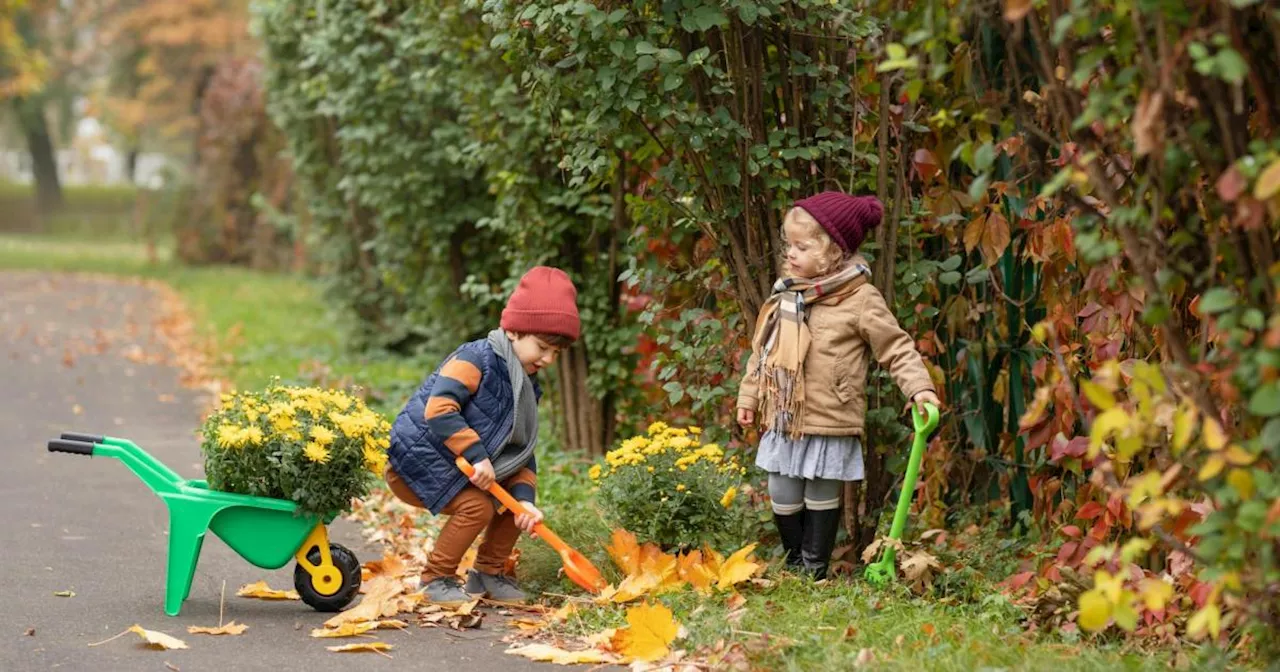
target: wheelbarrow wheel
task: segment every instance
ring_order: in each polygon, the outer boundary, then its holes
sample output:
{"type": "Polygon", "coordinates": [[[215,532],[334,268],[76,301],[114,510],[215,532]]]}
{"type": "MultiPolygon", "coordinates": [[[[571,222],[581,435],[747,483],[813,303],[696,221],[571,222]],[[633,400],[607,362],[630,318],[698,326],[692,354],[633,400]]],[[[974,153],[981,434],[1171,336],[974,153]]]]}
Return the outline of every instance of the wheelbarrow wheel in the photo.
{"type": "MultiPolygon", "coordinates": [[[[337,591],[329,595],[322,594],[314,588],[312,576],[302,566],[295,564],[294,580],[295,588],[303,602],[320,612],[336,612],[347,606],[356,597],[362,582],[361,566],[356,556],[348,548],[332,542],[329,546],[333,564],[339,571],[343,581],[337,591]]],[[[308,560],[317,566],[322,560],[319,548],[313,548],[307,555],[308,560]]]]}

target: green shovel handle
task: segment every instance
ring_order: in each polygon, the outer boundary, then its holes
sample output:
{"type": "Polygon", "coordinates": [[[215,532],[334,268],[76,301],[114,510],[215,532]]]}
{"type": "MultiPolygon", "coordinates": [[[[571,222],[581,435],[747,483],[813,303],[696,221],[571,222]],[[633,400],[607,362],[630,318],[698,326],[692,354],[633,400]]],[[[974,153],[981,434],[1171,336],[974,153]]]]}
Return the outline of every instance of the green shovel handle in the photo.
{"type": "MultiPolygon", "coordinates": [[[[903,532],[918,476],[920,464],[929,438],[939,421],[939,411],[933,404],[925,404],[926,414],[915,413],[914,408],[911,413],[915,432],[906,473],[891,527],[890,538],[900,540],[903,532]]],[[[885,556],[889,567],[893,565],[895,554],[893,547],[887,547],[885,556]]]]}

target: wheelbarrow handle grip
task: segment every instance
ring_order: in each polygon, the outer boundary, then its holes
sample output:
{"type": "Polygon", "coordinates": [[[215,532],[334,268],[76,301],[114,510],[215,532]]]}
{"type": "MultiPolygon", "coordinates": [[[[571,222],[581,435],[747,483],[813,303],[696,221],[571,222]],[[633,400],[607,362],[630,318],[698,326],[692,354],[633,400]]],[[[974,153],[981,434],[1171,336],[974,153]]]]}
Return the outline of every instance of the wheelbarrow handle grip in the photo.
{"type": "Polygon", "coordinates": [[[51,452],[60,452],[85,455],[91,456],[94,451],[94,444],[90,442],[60,439],[57,439],[48,441],[48,450],[51,452]]]}
{"type": "Polygon", "coordinates": [[[61,439],[75,441],[93,443],[105,443],[105,437],[102,435],[98,435],[73,432],[65,432],[61,434],[61,439]]]}

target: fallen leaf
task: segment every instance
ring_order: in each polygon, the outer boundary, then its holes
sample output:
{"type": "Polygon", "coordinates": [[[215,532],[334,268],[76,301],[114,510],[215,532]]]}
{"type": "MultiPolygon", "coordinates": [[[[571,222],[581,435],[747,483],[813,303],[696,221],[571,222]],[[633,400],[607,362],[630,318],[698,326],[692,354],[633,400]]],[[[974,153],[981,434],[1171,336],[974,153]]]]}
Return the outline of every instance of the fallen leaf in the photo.
{"type": "Polygon", "coordinates": [[[663,659],[669,652],[669,645],[676,637],[679,631],[679,624],[674,621],[672,613],[666,606],[659,603],[651,605],[647,603],[630,608],[627,613],[628,628],[618,629],[614,639],[614,649],[630,659],[651,662],[663,659]]]}
{"type": "Polygon", "coordinates": [[[255,583],[242,586],[237,592],[237,596],[268,600],[298,600],[301,598],[295,590],[278,590],[270,588],[265,581],[259,581],[255,583]]]}
{"type": "Polygon", "coordinates": [[[524,657],[534,661],[549,662],[562,665],[616,663],[616,657],[597,649],[588,649],[577,651],[570,651],[546,644],[531,644],[508,649],[505,653],[524,657]]]}
{"type": "Polygon", "coordinates": [[[369,631],[377,628],[378,622],[346,622],[335,628],[316,628],[311,631],[310,636],[314,638],[336,638],[360,636],[369,631]]]}
{"type": "Polygon", "coordinates": [[[641,553],[634,534],[624,529],[613,530],[611,544],[605,548],[616,565],[628,576],[639,573],[641,562],[641,553]]]}
{"type": "Polygon", "coordinates": [[[146,646],[158,650],[189,649],[188,645],[182,641],[164,633],[144,629],[139,625],[136,624],[127,630],[135,633],[143,638],[146,646]]]}
{"type": "Polygon", "coordinates": [[[734,593],[726,602],[726,607],[731,610],[735,610],[744,607],[746,603],[746,597],[738,593],[734,593]]]}
{"type": "Polygon", "coordinates": [[[29,628],[25,631],[24,636],[25,636],[31,637],[29,636],[34,636],[36,632],[35,628],[29,628]]]}
{"type": "Polygon", "coordinates": [[[508,621],[508,625],[522,631],[534,631],[542,629],[547,623],[545,621],[525,618],[519,618],[508,621]]]}
{"type": "Polygon", "coordinates": [[[869,665],[875,662],[875,657],[874,650],[870,648],[861,648],[855,660],[855,666],[860,667],[865,665],[869,665]]]}
{"type": "Polygon", "coordinates": [[[717,585],[717,589],[724,590],[730,588],[737,584],[747,580],[753,576],[760,567],[760,564],[750,561],[749,556],[758,544],[752,543],[731,555],[720,568],[717,585]]]}
{"type": "Polygon", "coordinates": [[[326,647],[327,650],[333,652],[373,652],[388,658],[392,657],[384,652],[395,648],[391,644],[379,641],[374,642],[362,642],[339,646],[334,646],[326,647]]]}
{"type": "Polygon", "coordinates": [[[679,577],[690,584],[697,591],[704,594],[709,594],[713,586],[718,579],[717,575],[707,568],[703,561],[703,553],[697,549],[681,555],[677,561],[677,572],[679,577]]]}
{"type": "Polygon", "coordinates": [[[477,547],[473,546],[468,549],[459,563],[457,573],[458,577],[466,578],[469,570],[473,568],[478,555],[477,547]]]}
{"type": "Polygon", "coordinates": [[[389,551],[384,554],[383,558],[379,560],[366,562],[363,566],[371,575],[364,580],[368,580],[375,576],[385,575],[395,578],[404,576],[408,571],[408,566],[400,556],[393,551],[389,551]]]}
{"type": "Polygon", "coordinates": [[[241,635],[249,626],[237,623],[234,620],[226,624],[218,627],[190,626],[188,628],[189,634],[226,635],[241,635]]]}
{"type": "Polygon", "coordinates": [[[932,577],[940,567],[936,557],[924,551],[917,551],[909,554],[902,560],[902,569],[906,578],[919,590],[923,590],[932,585],[932,577]]]}
{"type": "Polygon", "coordinates": [[[68,598],[75,597],[76,593],[72,591],[66,590],[68,591],[59,591],[53,592],[54,596],[60,597],[64,597],[68,598]]]}
{"type": "Polygon", "coordinates": [[[383,575],[373,578],[368,585],[368,590],[357,606],[342,612],[325,622],[325,627],[335,628],[345,623],[375,621],[380,620],[385,616],[393,616],[401,611],[404,601],[396,599],[405,588],[400,580],[383,575]]]}
{"type": "Polygon", "coordinates": [[[180,672],[180,668],[167,661],[164,663],[166,668],[174,672],[180,672]]]}

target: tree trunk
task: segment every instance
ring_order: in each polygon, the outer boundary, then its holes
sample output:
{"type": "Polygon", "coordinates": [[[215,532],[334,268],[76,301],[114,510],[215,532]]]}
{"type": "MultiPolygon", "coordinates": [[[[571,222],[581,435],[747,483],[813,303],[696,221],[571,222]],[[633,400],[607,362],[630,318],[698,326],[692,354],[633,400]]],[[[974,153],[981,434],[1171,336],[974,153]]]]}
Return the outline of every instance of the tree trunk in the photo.
{"type": "Polygon", "coordinates": [[[40,102],[21,99],[15,99],[14,103],[31,156],[37,200],[37,210],[41,218],[47,217],[62,208],[64,201],[56,158],[44,110],[40,102]]]}

